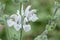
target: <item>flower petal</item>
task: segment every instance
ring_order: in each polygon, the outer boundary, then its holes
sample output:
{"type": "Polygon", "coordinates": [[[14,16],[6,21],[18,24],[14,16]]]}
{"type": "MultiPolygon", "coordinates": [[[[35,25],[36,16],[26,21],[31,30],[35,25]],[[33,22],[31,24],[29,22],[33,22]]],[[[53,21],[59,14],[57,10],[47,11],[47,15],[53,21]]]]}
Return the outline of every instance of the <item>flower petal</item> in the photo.
{"type": "Polygon", "coordinates": [[[26,16],[24,19],[25,24],[27,21],[28,23],[28,20],[26,16]]]}
{"type": "Polygon", "coordinates": [[[36,12],[36,9],[34,9],[29,12],[32,14],[36,12]]]}
{"type": "Polygon", "coordinates": [[[36,11],[34,8],[33,11],[32,9],[28,15],[28,17],[34,16],[33,15],[36,11]]]}
{"type": "Polygon", "coordinates": [[[17,10],[17,16],[21,17],[20,12],[21,11],[17,10]]]}
{"type": "Polygon", "coordinates": [[[20,21],[21,21],[21,16],[19,15],[14,14],[9,17],[15,19],[15,22],[20,21]]]}
{"type": "Polygon", "coordinates": [[[19,14],[20,12],[21,11],[17,10],[17,15],[16,22],[19,21],[17,22],[21,22],[21,15],[19,14]]]}
{"type": "Polygon", "coordinates": [[[25,12],[25,16],[29,16],[27,15],[31,12],[29,11],[31,7],[30,5],[26,8],[25,12]]]}
{"type": "Polygon", "coordinates": [[[17,11],[17,15],[21,15],[19,14],[20,12],[18,9],[17,11]]]}
{"type": "Polygon", "coordinates": [[[14,29],[15,27],[16,31],[19,31],[21,28],[21,23],[20,25],[16,23],[14,23],[14,29]]]}
{"type": "Polygon", "coordinates": [[[29,16],[29,21],[35,22],[38,18],[36,15],[37,14],[33,14],[30,18],[29,16]]]}
{"type": "Polygon", "coordinates": [[[27,11],[29,11],[31,7],[30,5],[26,8],[25,12],[27,13],[27,11]]]}
{"type": "Polygon", "coordinates": [[[27,32],[31,30],[31,26],[29,24],[27,25],[23,25],[23,28],[25,32],[27,32]]]}
{"type": "Polygon", "coordinates": [[[18,16],[16,20],[16,22],[22,23],[21,22],[21,16],[18,16]]]}
{"type": "Polygon", "coordinates": [[[13,26],[14,25],[14,21],[13,23],[12,19],[8,20],[7,19],[7,23],[9,27],[13,26]]]}
{"type": "Polygon", "coordinates": [[[10,18],[12,18],[16,20],[18,16],[15,14],[11,15],[10,18]]]}
{"type": "Polygon", "coordinates": [[[16,14],[12,14],[10,17],[10,18],[14,18],[18,16],[16,14]]]}

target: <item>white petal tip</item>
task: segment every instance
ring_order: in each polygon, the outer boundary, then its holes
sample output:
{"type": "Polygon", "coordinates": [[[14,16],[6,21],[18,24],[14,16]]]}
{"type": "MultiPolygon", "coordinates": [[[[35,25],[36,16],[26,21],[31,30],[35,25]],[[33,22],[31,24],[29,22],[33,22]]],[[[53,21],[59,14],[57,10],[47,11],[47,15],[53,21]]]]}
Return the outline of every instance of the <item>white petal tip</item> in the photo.
{"type": "Polygon", "coordinates": [[[27,32],[31,30],[31,26],[29,25],[24,25],[23,27],[25,32],[27,32]]]}

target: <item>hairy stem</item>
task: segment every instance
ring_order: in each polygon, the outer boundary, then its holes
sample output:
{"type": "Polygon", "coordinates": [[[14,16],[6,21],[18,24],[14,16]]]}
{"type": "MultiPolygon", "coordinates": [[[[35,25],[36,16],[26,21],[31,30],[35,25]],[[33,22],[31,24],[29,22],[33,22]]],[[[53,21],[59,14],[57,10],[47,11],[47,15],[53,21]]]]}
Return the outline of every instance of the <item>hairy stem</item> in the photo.
{"type": "MultiPolygon", "coordinates": [[[[22,27],[20,33],[20,40],[22,40],[23,30],[23,21],[24,19],[22,15],[21,16],[21,25],[22,27]]],[[[20,6],[20,13],[23,13],[21,11],[22,3],[21,1],[20,6]]]]}
{"type": "MultiPolygon", "coordinates": [[[[54,17],[55,16],[58,9],[57,5],[54,12],[51,16],[54,17]]],[[[51,24],[52,20],[53,19],[49,20],[48,24],[51,24]]]]}
{"type": "Polygon", "coordinates": [[[20,40],[22,40],[23,28],[23,26],[22,26],[20,34],[20,40]]]}

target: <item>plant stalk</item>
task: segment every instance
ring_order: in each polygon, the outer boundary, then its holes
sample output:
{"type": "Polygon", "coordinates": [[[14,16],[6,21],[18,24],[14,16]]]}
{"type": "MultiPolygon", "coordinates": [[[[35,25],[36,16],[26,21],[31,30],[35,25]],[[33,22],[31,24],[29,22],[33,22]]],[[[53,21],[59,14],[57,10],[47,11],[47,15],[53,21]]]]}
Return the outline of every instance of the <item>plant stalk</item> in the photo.
{"type": "MultiPolygon", "coordinates": [[[[22,27],[20,31],[20,40],[22,40],[23,30],[23,21],[24,19],[22,15],[21,16],[21,25],[22,27]]],[[[22,6],[22,2],[20,2],[20,13],[22,13],[21,10],[22,6]]]]}

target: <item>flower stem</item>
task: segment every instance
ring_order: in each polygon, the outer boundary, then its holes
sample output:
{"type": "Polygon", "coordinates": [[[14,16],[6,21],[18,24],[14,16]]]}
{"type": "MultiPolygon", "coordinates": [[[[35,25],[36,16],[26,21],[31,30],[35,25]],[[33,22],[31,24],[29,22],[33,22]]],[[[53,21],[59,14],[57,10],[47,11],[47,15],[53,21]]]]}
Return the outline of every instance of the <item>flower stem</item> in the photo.
{"type": "MultiPolygon", "coordinates": [[[[23,21],[24,19],[22,15],[21,16],[21,25],[22,27],[20,31],[20,40],[22,40],[23,30],[23,21]]],[[[21,12],[22,2],[20,2],[20,14],[21,12]]]]}
{"type": "Polygon", "coordinates": [[[23,23],[24,17],[22,15],[21,20],[21,25],[22,27],[20,33],[20,40],[22,40],[23,30],[23,23]]]}
{"type": "Polygon", "coordinates": [[[23,26],[22,26],[20,34],[20,40],[22,40],[22,36],[23,30],[23,26]]]}

